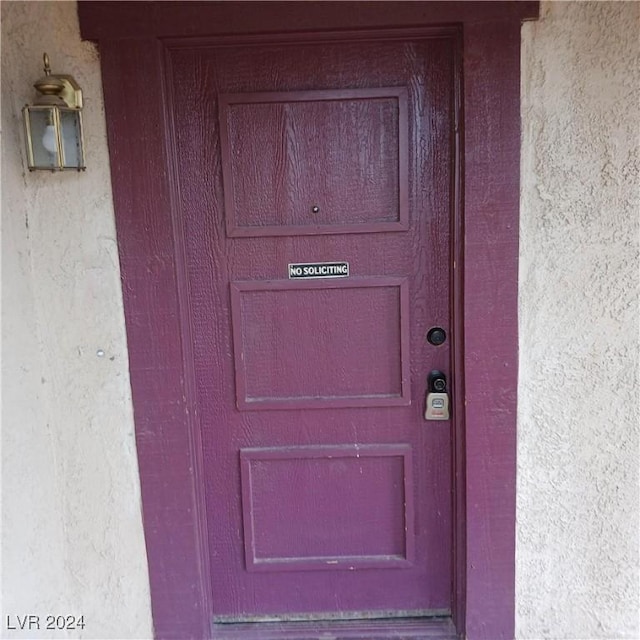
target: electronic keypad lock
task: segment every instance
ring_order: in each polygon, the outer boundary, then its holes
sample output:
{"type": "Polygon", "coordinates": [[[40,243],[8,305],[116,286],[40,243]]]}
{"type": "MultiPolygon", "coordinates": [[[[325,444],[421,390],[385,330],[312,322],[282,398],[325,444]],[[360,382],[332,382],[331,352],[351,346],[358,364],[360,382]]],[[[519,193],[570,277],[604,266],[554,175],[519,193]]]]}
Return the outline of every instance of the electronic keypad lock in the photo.
{"type": "Polygon", "coordinates": [[[449,399],[447,391],[447,383],[445,374],[438,370],[432,370],[428,377],[428,390],[426,398],[425,420],[449,420],[449,399]]]}

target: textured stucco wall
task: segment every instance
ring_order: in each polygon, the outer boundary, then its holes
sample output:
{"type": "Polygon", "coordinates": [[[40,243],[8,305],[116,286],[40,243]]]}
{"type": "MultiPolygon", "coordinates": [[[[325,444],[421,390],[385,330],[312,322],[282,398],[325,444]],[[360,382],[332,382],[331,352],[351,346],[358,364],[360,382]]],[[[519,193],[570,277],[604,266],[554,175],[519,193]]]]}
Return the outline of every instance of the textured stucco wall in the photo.
{"type": "Polygon", "coordinates": [[[150,606],[125,338],[98,57],[92,45],[80,42],[75,2],[12,3],[2,1],[2,332],[3,336],[2,469],[2,601],[0,623],[3,637],[147,638],[151,636],[150,606]],[[73,74],[84,89],[88,171],[84,174],[27,173],[19,109],[34,97],[31,85],[42,73],[42,53],[48,51],[54,71],[73,74]],[[85,632],[7,631],[6,615],[55,614],[84,615],[85,632]]]}
{"type": "Polygon", "coordinates": [[[639,539],[638,434],[640,426],[638,364],[639,342],[638,284],[640,263],[638,254],[640,170],[638,160],[640,125],[639,52],[640,4],[617,2],[587,3],[543,3],[541,20],[523,27],[522,117],[523,121],[520,287],[520,374],[518,432],[517,625],[518,638],[640,638],[638,552],[639,539]]]}

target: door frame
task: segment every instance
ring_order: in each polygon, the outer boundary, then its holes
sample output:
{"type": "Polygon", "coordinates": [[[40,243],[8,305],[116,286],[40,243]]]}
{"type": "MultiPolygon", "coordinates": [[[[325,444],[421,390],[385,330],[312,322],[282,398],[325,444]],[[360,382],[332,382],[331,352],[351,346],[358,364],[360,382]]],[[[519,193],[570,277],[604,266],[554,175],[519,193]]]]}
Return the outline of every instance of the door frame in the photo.
{"type": "Polygon", "coordinates": [[[114,202],[121,271],[155,637],[161,638],[211,638],[213,613],[209,569],[201,453],[184,264],[184,236],[176,204],[180,195],[170,117],[171,108],[166,56],[170,47],[204,43],[231,44],[283,41],[309,42],[355,38],[448,36],[456,39],[456,142],[452,218],[452,376],[456,392],[453,409],[453,567],[452,620],[458,636],[478,640],[506,640],[514,636],[515,598],[515,541],[518,223],[520,143],[520,22],[538,17],[538,2],[391,2],[369,3],[138,2],[80,1],[78,5],[82,38],[97,41],[100,50],[114,202]]]}

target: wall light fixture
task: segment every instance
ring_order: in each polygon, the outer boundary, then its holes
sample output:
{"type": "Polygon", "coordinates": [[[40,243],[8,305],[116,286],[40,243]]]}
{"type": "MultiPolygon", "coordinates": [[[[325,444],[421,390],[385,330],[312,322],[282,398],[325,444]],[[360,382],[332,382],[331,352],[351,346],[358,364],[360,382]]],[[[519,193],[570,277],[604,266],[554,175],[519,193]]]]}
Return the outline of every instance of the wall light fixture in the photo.
{"type": "Polygon", "coordinates": [[[33,105],[24,105],[23,113],[29,170],[47,170],[51,171],[74,170],[80,171],[86,169],[85,165],[82,120],[82,91],[72,75],[51,74],[48,55],[43,55],[45,75],[34,84],[39,94],[33,105]]]}

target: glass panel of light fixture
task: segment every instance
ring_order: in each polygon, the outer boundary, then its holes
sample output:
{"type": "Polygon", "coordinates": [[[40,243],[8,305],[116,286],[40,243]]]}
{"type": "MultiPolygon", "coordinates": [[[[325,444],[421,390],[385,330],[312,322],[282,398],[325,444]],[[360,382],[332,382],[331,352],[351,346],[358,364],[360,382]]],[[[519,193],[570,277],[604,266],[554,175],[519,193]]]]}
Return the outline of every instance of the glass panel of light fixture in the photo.
{"type": "Polygon", "coordinates": [[[62,137],[64,156],[64,168],[84,168],[84,159],[82,155],[81,134],[81,115],[78,110],[61,108],[59,109],[62,133],[62,137]]]}
{"type": "Polygon", "coordinates": [[[56,169],[59,165],[58,160],[57,143],[54,122],[54,109],[47,107],[29,107],[29,112],[30,130],[32,145],[34,166],[38,167],[56,169]]]}

